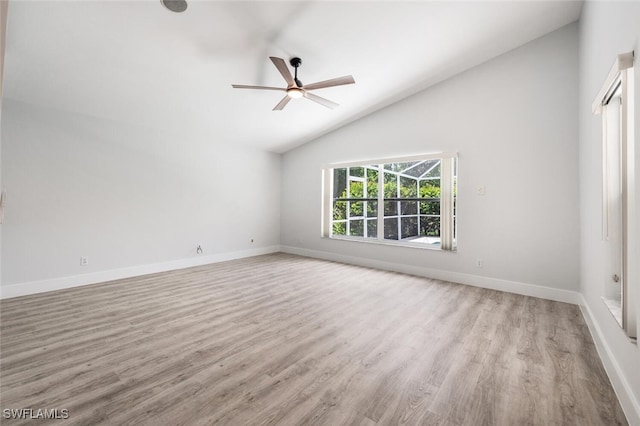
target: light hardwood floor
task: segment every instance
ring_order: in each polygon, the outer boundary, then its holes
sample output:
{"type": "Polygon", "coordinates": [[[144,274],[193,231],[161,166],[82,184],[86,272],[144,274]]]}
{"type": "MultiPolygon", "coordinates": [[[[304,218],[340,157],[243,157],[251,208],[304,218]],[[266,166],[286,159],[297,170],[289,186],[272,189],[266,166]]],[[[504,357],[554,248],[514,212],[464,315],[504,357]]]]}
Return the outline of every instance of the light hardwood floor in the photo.
{"type": "MultiPolygon", "coordinates": [[[[276,254],[1,301],[1,408],[69,409],[69,419],[34,423],[67,425],[114,424],[343,425],[615,425],[627,424],[577,306],[428,279],[283,254],[276,254]]],[[[21,424],[25,421],[0,419],[3,424],[21,424]]]]}

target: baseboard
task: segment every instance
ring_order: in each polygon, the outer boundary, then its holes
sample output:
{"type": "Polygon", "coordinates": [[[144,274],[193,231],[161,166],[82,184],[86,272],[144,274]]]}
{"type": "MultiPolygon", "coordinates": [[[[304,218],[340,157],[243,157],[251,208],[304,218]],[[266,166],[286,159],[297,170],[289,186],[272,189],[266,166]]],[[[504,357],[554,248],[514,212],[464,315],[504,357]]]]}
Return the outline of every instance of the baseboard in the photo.
{"type": "Polygon", "coordinates": [[[270,246],[268,247],[195,257],[159,263],[143,265],[78,275],[8,285],[0,287],[0,299],[5,299],[87,285],[161,272],[186,268],[271,253],[280,251],[280,246],[270,246]]]}
{"type": "Polygon", "coordinates": [[[636,399],[632,390],[615,357],[613,352],[607,342],[601,329],[584,297],[580,294],[580,307],[589,329],[598,353],[620,403],[630,425],[640,425],[640,402],[636,399]]]}
{"type": "Polygon", "coordinates": [[[579,305],[580,301],[578,292],[512,281],[442,270],[395,263],[333,253],[299,248],[288,246],[281,246],[281,251],[287,253],[333,261],[403,273],[479,287],[530,296],[579,305]]]}

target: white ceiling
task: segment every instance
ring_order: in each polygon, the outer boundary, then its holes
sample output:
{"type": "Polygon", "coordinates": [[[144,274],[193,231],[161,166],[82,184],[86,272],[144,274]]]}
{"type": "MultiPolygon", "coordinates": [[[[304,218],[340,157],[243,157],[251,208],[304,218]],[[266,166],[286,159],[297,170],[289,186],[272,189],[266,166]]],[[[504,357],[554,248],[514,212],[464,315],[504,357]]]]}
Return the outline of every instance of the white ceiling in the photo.
{"type": "Polygon", "coordinates": [[[187,128],[216,142],[250,145],[280,153],[287,150],[578,19],[582,1],[436,2],[320,1],[250,2],[190,1],[187,11],[181,14],[169,13],[158,0],[134,1],[9,1],[4,90],[5,98],[156,128],[187,128]],[[283,112],[270,111],[284,95],[280,92],[231,89],[231,83],[285,86],[284,81],[267,56],[302,57],[299,79],[306,83],[352,74],[357,84],[318,90],[314,93],[342,104],[333,111],[304,99],[292,100],[283,112]]]}

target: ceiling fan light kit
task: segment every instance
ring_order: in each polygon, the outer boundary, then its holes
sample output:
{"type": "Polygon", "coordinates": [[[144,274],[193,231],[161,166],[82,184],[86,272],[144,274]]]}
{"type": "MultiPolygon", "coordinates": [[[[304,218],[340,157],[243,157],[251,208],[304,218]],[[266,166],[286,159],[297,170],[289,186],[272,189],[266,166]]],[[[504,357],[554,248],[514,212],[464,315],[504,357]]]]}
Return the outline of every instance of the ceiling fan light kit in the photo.
{"type": "Polygon", "coordinates": [[[287,84],[286,88],[232,84],[232,88],[249,89],[285,91],[285,96],[273,109],[273,111],[283,110],[290,100],[304,97],[330,109],[340,106],[334,102],[311,93],[310,91],[330,87],[356,83],[351,75],[332,79],[305,85],[298,79],[298,68],[302,64],[302,60],[298,57],[291,58],[289,62],[294,69],[294,75],[292,76],[285,62],[282,58],[274,57],[269,58],[283,77],[287,84]]]}
{"type": "Polygon", "coordinates": [[[286,92],[289,97],[294,99],[303,97],[304,93],[302,90],[296,87],[292,88],[288,88],[286,92]]]}

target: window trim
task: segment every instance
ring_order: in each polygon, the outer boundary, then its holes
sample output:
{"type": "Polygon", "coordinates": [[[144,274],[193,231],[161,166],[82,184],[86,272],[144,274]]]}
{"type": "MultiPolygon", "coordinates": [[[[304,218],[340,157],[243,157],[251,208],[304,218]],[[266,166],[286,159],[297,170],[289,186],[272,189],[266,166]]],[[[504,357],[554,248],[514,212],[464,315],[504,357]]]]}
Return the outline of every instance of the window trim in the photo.
{"type": "Polygon", "coordinates": [[[608,190],[609,184],[607,176],[608,169],[607,148],[608,142],[607,119],[607,106],[613,97],[617,97],[617,92],[620,91],[621,110],[620,115],[620,154],[621,158],[620,171],[622,223],[621,238],[622,260],[621,279],[621,317],[619,318],[605,298],[603,300],[625,332],[633,340],[637,339],[636,318],[638,314],[633,303],[632,293],[639,289],[632,289],[628,271],[631,259],[630,243],[628,233],[630,226],[630,220],[635,220],[630,212],[629,197],[629,183],[634,175],[634,122],[633,118],[634,104],[634,51],[617,56],[601,88],[592,105],[592,111],[594,115],[602,114],[602,161],[603,165],[602,208],[602,238],[604,242],[608,237],[609,211],[608,190]]]}
{"type": "MultiPolygon", "coordinates": [[[[457,245],[454,246],[454,230],[453,206],[454,201],[453,190],[453,170],[451,161],[441,161],[441,173],[439,178],[441,181],[440,210],[441,226],[440,245],[436,247],[432,245],[421,243],[413,243],[409,241],[391,240],[376,238],[369,238],[354,236],[332,235],[333,211],[333,170],[338,168],[357,167],[362,167],[374,165],[429,160],[438,159],[442,160],[449,159],[458,160],[458,152],[440,152],[379,159],[371,159],[327,164],[322,169],[322,202],[321,237],[330,239],[405,247],[452,252],[457,252],[457,245]],[[453,219],[441,221],[445,214],[453,219]]],[[[379,207],[377,215],[378,233],[382,233],[385,227],[379,225],[384,223],[384,209],[379,207]]],[[[378,188],[384,188],[384,173],[378,173],[378,188]]]]}
{"type": "Polygon", "coordinates": [[[596,116],[602,112],[602,107],[609,101],[608,97],[612,94],[612,90],[615,90],[614,85],[617,79],[621,78],[621,73],[626,70],[633,67],[634,61],[634,53],[633,51],[618,55],[601,88],[592,105],[592,111],[596,116]]]}

